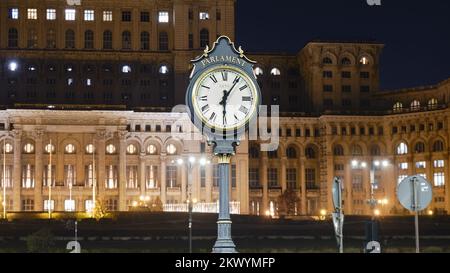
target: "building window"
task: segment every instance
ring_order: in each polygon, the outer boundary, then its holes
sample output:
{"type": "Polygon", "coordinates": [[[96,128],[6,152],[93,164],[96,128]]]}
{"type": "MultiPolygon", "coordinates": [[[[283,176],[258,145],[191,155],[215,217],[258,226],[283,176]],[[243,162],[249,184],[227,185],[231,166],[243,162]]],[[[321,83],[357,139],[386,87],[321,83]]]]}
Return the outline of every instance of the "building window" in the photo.
{"type": "Polygon", "coordinates": [[[173,155],[177,153],[177,149],[175,145],[171,144],[169,144],[166,149],[166,150],[169,155],[173,155]]]}
{"type": "Polygon", "coordinates": [[[29,154],[34,153],[34,145],[30,143],[28,143],[24,145],[24,153],[29,154]]]}
{"type": "Polygon", "coordinates": [[[351,99],[343,99],[342,102],[342,106],[345,107],[350,107],[352,106],[352,102],[351,99]]]}
{"type": "Polygon", "coordinates": [[[56,9],[47,9],[46,12],[46,19],[49,20],[56,20],[56,9]]]}
{"type": "Polygon", "coordinates": [[[293,168],[290,168],[286,169],[286,176],[287,188],[290,189],[297,189],[297,169],[293,168]]]}
{"type": "Polygon", "coordinates": [[[85,151],[86,149],[86,154],[93,154],[95,152],[95,148],[93,144],[89,144],[88,146],[87,144],[85,151]]]}
{"type": "Polygon", "coordinates": [[[333,92],[333,86],[331,85],[324,85],[323,87],[323,91],[326,92],[333,92]]]}
{"type": "Polygon", "coordinates": [[[177,181],[178,183],[177,176],[177,166],[167,166],[166,171],[166,187],[169,188],[174,188],[178,186],[177,181]]]}
{"type": "Polygon", "coordinates": [[[428,102],[428,108],[431,109],[436,109],[438,105],[438,100],[434,98],[432,100],[431,98],[428,102]]]}
{"type": "Polygon", "coordinates": [[[249,183],[251,188],[256,188],[260,187],[259,170],[258,168],[250,168],[249,171],[249,183]]]}
{"type": "Polygon", "coordinates": [[[407,170],[408,168],[408,163],[404,162],[406,163],[399,163],[398,168],[401,170],[407,170]]]}
{"type": "Polygon", "coordinates": [[[132,18],[132,16],[131,11],[123,11],[122,14],[122,21],[125,22],[131,22],[132,18]]]}
{"type": "Polygon", "coordinates": [[[445,167],[445,163],[444,160],[435,160],[434,163],[434,168],[443,168],[445,167]]]}
{"type": "Polygon", "coordinates": [[[426,169],[426,162],[424,161],[419,161],[421,162],[416,162],[416,169],[426,169]]]}
{"type": "Polygon", "coordinates": [[[278,169],[276,168],[269,168],[267,171],[268,182],[269,188],[275,188],[279,186],[278,181],[278,169]]]}
{"type": "Polygon", "coordinates": [[[87,87],[92,86],[92,79],[88,78],[87,80],[86,78],[86,86],[89,86],[87,87]]]}
{"type": "Polygon", "coordinates": [[[324,99],[323,102],[324,107],[333,107],[334,103],[332,99],[324,99]]]}
{"type": "Polygon", "coordinates": [[[52,49],[56,48],[56,33],[54,29],[49,29],[47,32],[46,43],[46,47],[50,49],[52,49]]]}
{"type": "Polygon", "coordinates": [[[122,49],[128,50],[131,49],[131,32],[127,31],[124,31],[122,34],[122,49]]]}
{"type": "Polygon", "coordinates": [[[160,70],[159,68],[159,73],[163,75],[165,75],[169,73],[169,69],[167,65],[161,65],[160,70]]]}
{"type": "Polygon", "coordinates": [[[153,166],[146,166],[145,183],[146,181],[146,189],[156,189],[159,187],[158,182],[158,178],[157,180],[158,174],[158,168],[159,167],[151,165],[153,166]]]}
{"type": "Polygon", "coordinates": [[[31,9],[27,9],[27,19],[32,20],[37,20],[37,9],[33,9],[35,8],[31,9]]]}
{"type": "Polygon", "coordinates": [[[116,147],[112,144],[108,144],[110,145],[107,145],[106,149],[106,153],[112,155],[110,154],[115,154],[116,150],[116,147]]]}
{"type": "Polygon", "coordinates": [[[108,201],[107,199],[105,203],[106,207],[106,210],[109,211],[117,211],[118,209],[118,200],[116,199],[108,199],[108,201]]]}
{"type": "Polygon", "coordinates": [[[305,150],[305,155],[307,159],[316,159],[316,153],[314,148],[312,147],[307,147],[305,150]]]}
{"type": "Polygon", "coordinates": [[[346,57],[345,57],[341,60],[341,64],[344,65],[351,65],[352,64],[350,59],[346,57]]]}
{"type": "Polygon", "coordinates": [[[443,152],[444,150],[444,143],[440,140],[436,141],[435,141],[433,145],[433,152],[443,152]]]}
{"type": "Polygon", "coordinates": [[[35,184],[35,169],[34,165],[27,164],[22,167],[22,188],[29,189],[34,188],[35,184]]]}
{"type": "Polygon", "coordinates": [[[33,28],[28,30],[27,47],[30,48],[37,48],[38,46],[38,35],[36,29],[33,28]]]}
{"type": "Polygon", "coordinates": [[[156,154],[157,153],[157,149],[155,145],[148,145],[147,148],[147,154],[152,155],[156,154]]]}
{"type": "Polygon", "coordinates": [[[416,111],[420,110],[420,102],[418,100],[414,100],[411,104],[411,109],[412,111],[416,111]]]}
{"type": "Polygon", "coordinates": [[[14,20],[18,20],[19,18],[19,9],[17,8],[9,8],[8,11],[8,18],[14,20]]]}
{"type": "Polygon", "coordinates": [[[445,174],[442,172],[437,172],[439,173],[434,173],[434,186],[437,187],[444,187],[445,185],[445,174]]]}
{"type": "Polygon", "coordinates": [[[297,157],[297,152],[295,148],[291,147],[289,147],[286,151],[286,155],[288,159],[296,159],[297,157]]]}
{"type": "Polygon", "coordinates": [[[84,20],[87,21],[94,21],[95,19],[95,15],[94,10],[85,10],[84,13],[84,20]]]}
{"type": "Polygon", "coordinates": [[[327,65],[333,64],[333,62],[331,58],[327,57],[325,57],[324,59],[323,57],[322,64],[327,65]]]}
{"type": "Polygon", "coordinates": [[[22,201],[22,210],[25,211],[34,211],[34,200],[32,199],[25,199],[23,200],[22,201]]]}
{"type": "Polygon", "coordinates": [[[360,64],[364,65],[368,65],[369,63],[369,58],[364,56],[365,57],[360,58],[360,64]]]}
{"type": "Polygon", "coordinates": [[[270,74],[273,76],[279,76],[281,75],[281,71],[277,68],[274,68],[272,69],[270,74]]]}
{"type": "Polygon", "coordinates": [[[132,70],[130,66],[126,65],[122,66],[122,73],[128,74],[126,73],[131,73],[132,70]]]}
{"type": "Polygon", "coordinates": [[[362,86],[360,86],[360,92],[365,93],[370,92],[370,86],[364,85],[362,86]]]}
{"type": "Polygon", "coordinates": [[[0,169],[0,187],[3,188],[12,188],[13,184],[12,183],[12,171],[13,167],[9,165],[6,165],[5,168],[5,174],[4,171],[3,165],[0,169]]]}
{"type": "Polygon", "coordinates": [[[305,178],[306,188],[310,190],[312,190],[317,189],[316,182],[316,173],[315,169],[311,168],[306,168],[305,171],[305,178]]]}
{"type": "Polygon", "coordinates": [[[213,164],[213,186],[214,188],[218,188],[220,184],[219,183],[220,178],[219,175],[219,165],[215,164],[214,166],[213,164]]]}
{"type": "Polygon", "coordinates": [[[422,142],[418,142],[417,144],[416,142],[415,149],[415,153],[424,153],[425,151],[425,144],[422,142]]]}
{"type": "Polygon", "coordinates": [[[94,47],[94,35],[93,31],[89,30],[85,31],[85,49],[93,49],[94,47]]]}
{"type": "Polygon", "coordinates": [[[331,71],[323,71],[323,78],[332,78],[333,76],[333,72],[331,71]]]}
{"type": "Polygon", "coordinates": [[[333,150],[334,157],[335,156],[344,156],[344,150],[342,146],[343,145],[336,145],[333,150]]]}
{"type": "Polygon", "coordinates": [[[68,21],[75,21],[76,17],[76,10],[74,9],[65,9],[65,20],[68,21]]]}
{"type": "Polygon", "coordinates": [[[408,154],[408,146],[404,143],[403,142],[398,145],[396,151],[398,156],[399,155],[404,155],[408,154]]]}
{"type": "Polygon", "coordinates": [[[73,144],[69,144],[67,145],[66,145],[65,149],[65,153],[68,154],[74,154],[76,150],[74,145],[73,144]]]}
{"type": "Polygon", "coordinates": [[[64,185],[67,186],[71,187],[74,185],[76,185],[76,169],[74,165],[65,165],[64,168],[64,185]]]}
{"type": "Polygon", "coordinates": [[[160,11],[158,15],[158,22],[161,23],[168,23],[169,21],[169,12],[165,11],[160,11]]]}
{"type": "Polygon", "coordinates": [[[2,152],[3,154],[3,152],[7,154],[11,154],[13,151],[13,145],[9,143],[4,144],[6,145],[1,145],[1,147],[0,147],[2,152]]]}
{"type": "Polygon", "coordinates": [[[221,20],[221,11],[222,10],[218,9],[216,11],[216,20],[219,21],[221,20]]]}
{"type": "Polygon", "coordinates": [[[363,189],[363,180],[361,175],[356,175],[352,176],[352,189],[355,191],[362,191],[363,189]]]}
{"type": "Polygon", "coordinates": [[[360,72],[360,78],[365,79],[371,78],[370,77],[370,73],[368,72],[360,72]]]}
{"type": "Polygon", "coordinates": [[[113,19],[113,12],[111,11],[103,11],[103,21],[107,22],[111,22],[113,19]]]}
{"type": "Polygon", "coordinates": [[[117,189],[118,174],[117,167],[118,166],[111,165],[107,166],[106,165],[105,178],[105,188],[108,189],[117,189]]]}
{"type": "Polygon", "coordinates": [[[76,208],[75,200],[65,200],[64,203],[64,210],[67,212],[73,212],[77,209],[76,208]]]}
{"type": "Polygon", "coordinates": [[[232,188],[236,188],[237,186],[237,168],[236,164],[232,164],[231,169],[231,186],[232,188]]]}
{"type": "Polygon", "coordinates": [[[150,22],[150,13],[146,11],[144,11],[140,13],[140,18],[141,22],[150,22]]]}
{"type": "Polygon", "coordinates": [[[141,50],[149,50],[150,48],[150,34],[148,32],[144,31],[145,32],[141,32],[141,50]]]}
{"type": "Polygon", "coordinates": [[[50,200],[46,199],[45,201],[44,199],[44,210],[47,211],[49,210],[54,211],[55,203],[55,201],[54,200],[50,200]]]}
{"type": "Polygon", "coordinates": [[[267,154],[269,159],[274,159],[278,158],[278,153],[275,149],[275,151],[268,151],[267,154]]]}
{"type": "Polygon", "coordinates": [[[10,28],[8,31],[8,47],[13,48],[14,48],[18,47],[18,32],[16,28],[10,28]]]}
{"type": "Polygon", "coordinates": [[[103,49],[112,49],[112,32],[108,30],[105,30],[103,34],[103,49]]]}
{"type": "Polygon", "coordinates": [[[207,12],[200,12],[199,15],[199,19],[202,20],[209,20],[209,13],[207,12]]]}
{"type": "Polygon", "coordinates": [[[135,145],[131,144],[129,145],[128,145],[126,150],[127,152],[127,154],[132,155],[138,154],[137,153],[137,147],[135,145]]]}
{"type": "Polygon", "coordinates": [[[351,72],[349,71],[343,71],[341,74],[342,78],[349,79],[351,78],[351,72]]]}
{"type": "Polygon", "coordinates": [[[75,47],[75,32],[72,30],[70,29],[65,32],[65,48],[70,49],[74,49],[75,47]]]}
{"type": "Polygon", "coordinates": [[[189,49],[193,49],[194,47],[194,41],[193,34],[191,33],[189,33],[188,37],[189,49]]]}
{"type": "Polygon", "coordinates": [[[127,166],[127,172],[126,182],[127,180],[126,187],[128,189],[137,189],[139,188],[138,183],[138,167],[136,166],[127,166]]]}
{"type": "Polygon", "coordinates": [[[167,32],[160,32],[159,35],[159,50],[163,51],[167,51],[169,48],[169,41],[167,32]]]}
{"type": "Polygon", "coordinates": [[[345,169],[344,164],[335,164],[334,166],[334,170],[337,171],[344,171],[345,169]]]}
{"type": "Polygon", "coordinates": [[[206,29],[202,29],[200,32],[200,47],[203,48],[207,46],[208,44],[209,46],[209,31],[206,29]]]}
{"type": "Polygon", "coordinates": [[[403,108],[403,104],[400,102],[398,102],[394,104],[393,109],[394,112],[401,112],[403,108]]]}

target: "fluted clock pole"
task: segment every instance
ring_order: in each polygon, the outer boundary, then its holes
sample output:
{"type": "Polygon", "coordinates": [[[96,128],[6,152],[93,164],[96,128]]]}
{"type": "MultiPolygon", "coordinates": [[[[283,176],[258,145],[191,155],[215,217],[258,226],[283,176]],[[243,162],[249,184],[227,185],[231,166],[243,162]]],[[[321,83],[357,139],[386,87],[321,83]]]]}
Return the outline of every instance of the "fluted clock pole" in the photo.
{"type": "Polygon", "coordinates": [[[230,198],[229,193],[229,188],[230,184],[229,179],[231,156],[235,154],[235,147],[238,143],[232,140],[221,140],[219,141],[214,141],[214,152],[218,158],[219,176],[219,213],[217,225],[218,225],[218,235],[217,240],[213,248],[213,253],[236,253],[236,247],[232,239],[231,230],[232,220],[231,222],[229,202],[230,198]]]}

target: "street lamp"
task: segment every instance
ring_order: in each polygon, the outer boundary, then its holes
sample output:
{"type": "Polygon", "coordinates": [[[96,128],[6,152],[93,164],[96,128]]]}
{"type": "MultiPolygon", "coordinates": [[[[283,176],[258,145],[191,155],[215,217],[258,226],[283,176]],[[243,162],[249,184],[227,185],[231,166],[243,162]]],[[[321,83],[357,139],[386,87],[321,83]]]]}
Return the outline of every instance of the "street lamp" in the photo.
{"type": "Polygon", "coordinates": [[[180,158],[176,160],[176,163],[180,166],[181,166],[186,163],[187,163],[188,178],[188,191],[187,189],[188,197],[188,201],[187,199],[188,206],[189,222],[188,220],[189,238],[189,253],[192,253],[192,223],[193,207],[196,202],[197,204],[197,199],[192,199],[192,172],[193,168],[198,161],[199,165],[203,167],[210,164],[211,162],[207,159],[203,157],[199,159],[193,156],[189,156],[187,161],[183,160],[185,159],[180,158]]]}

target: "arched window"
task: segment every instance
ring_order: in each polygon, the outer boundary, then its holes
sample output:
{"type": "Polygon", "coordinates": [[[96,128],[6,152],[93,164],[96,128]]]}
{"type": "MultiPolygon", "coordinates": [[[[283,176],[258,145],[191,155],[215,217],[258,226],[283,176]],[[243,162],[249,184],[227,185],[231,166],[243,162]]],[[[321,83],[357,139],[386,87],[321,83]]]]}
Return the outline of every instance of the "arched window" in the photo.
{"type": "Polygon", "coordinates": [[[286,151],[286,155],[288,159],[296,159],[297,157],[297,152],[295,148],[293,147],[289,147],[286,151]]]}
{"type": "Polygon", "coordinates": [[[52,153],[52,155],[55,151],[55,146],[51,144],[47,144],[44,149],[46,151],[44,152],[48,154],[52,153]]]}
{"type": "Polygon", "coordinates": [[[164,51],[170,50],[169,49],[169,41],[167,32],[160,32],[159,35],[159,50],[164,51]]]}
{"type": "Polygon", "coordinates": [[[126,31],[122,32],[122,49],[126,50],[130,50],[131,48],[131,33],[129,31],[126,31]]]}
{"type": "Polygon", "coordinates": [[[274,76],[279,76],[281,75],[281,71],[277,68],[276,67],[271,70],[271,75],[274,76]]]}
{"type": "Polygon", "coordinates": [[[355,156],[362,156],[362,150],[361,146],[357,145],[353,145],[352,148],[352,155],[355,156]]]}
{"type": "Polygon", "coordinates": [[[129,65],[126,65],[122,66],[122,73],[128,74],[126,73],[131,73],[132,70],[130,66],[129,65]]]}
{"type": "Polygon", "coordinates": [[[116,151],[116,147],[112,144],[110,144],[106,146],[106,153],[111,155],[115,153],[116,151]]]}
{"type": "Polygon", "coordinates": [[[28,154],[34,153],[34,145],[30,143],[28,143],[24,145],[24,152],[28,154]]]}
{"type": "Polygon", "coordinates": [[[28,30],[27,47],[30,48],[37,48],[38,46],[38,35],[36,29],[32,28],[28,30]]]}
{"type": "Polygon", "coordinates": [[[126,150],[127,152],[127,154],[131,155],[135,155],[137,152],[137,147],[135,145],[131,144],[129,145],[128,145],[126,150]]]}
{"type": "Polygon", "coordinates": [[[404,155],[408,154],[408,147],[406,143],[402,142],[403,143],[400,143],[397,147],[396,151],[397,155],[404,155]]]}
{"type": "Polygon", "coordinates": [[[169,155],[173,155],[177,153],[177,149],[175,145],[173,144],[169,144],[166,149],[166,150],[169,155]]]}
{"type": "Polygon", "coordinates": [[[343,145],[335,145],[334,150],[333,148],[333,152],[334,156],[344,156],[344,150],[342,146],[343,145]]]}
{"type": "Polygon", "coordinates": [[[443,141],[439,140],[438,140],[434,142],[433,147],[433,152],[443,152],[444,150],[444,145],[443,141]]]}
{"type": "Polygon", "coordinates": [[[141,50],[149,50],[150,48],[150,36],[149,32],[144,31],[142,32],[141,33],[141,50]]]}
{"type": "Polygon", "coordinates": [[[157,152],[157,148],[156,146],[151,144],[152,145],[148,145],[147,148],[147,154],[152,155],[156,154],[157,152]]]}
{"type": "Polygon", "coordinates": [[[431,109],[436,109],[438,105],[438,100],[434,98],[432,100],[431,98],[428,102],[428,108],[431,109]]]}
{"type": "Polygon", "coordinates": [[[46,47],[50,49],[52,49],[56,48],[56,33],[54,29],[50,29],[47,31],[46,42],[46,47]]]}
{"type": "Polygon", "coordinates": [[[169,73],[169,69],[167,65],[161,65],[159,69],[159,73],[163,75],[165,75],[169,73]]]}
{"type": "Polygon", "coordinates": [[[420,102],[418,100],[414,100],[411,104],[411,110],[414,111],[420,110],[420,102]]]}
{"type": "Polygon", "coordinates": [[[89,154],[93,154],[95,152],[95,148],[93,144],[88,144],[86,147],[86,153],[89,154]]]}
{"type": "Polygon", "coordinates": [[[8,31],[8,47],[13,48],[18,47],[18,32],[16,28],[10,28],[8,31]]]}
{"type": "Polygon", "coordinates": [[[208,44],[209,46],[209,31],[206,29],[202,29],[200,32],[200,47],[203,48],[207,46],[208,44]]]}
{"type": "Polygon", "coordinates": [[[375,144],[376,145],[372,145],[370,151],[371,156],[380,156],[381,154],[380,148],[379,146],[375,144]]]}
{"type": "Polygon", "coordinates": [[[403,109],[403,104],[400,102],[398,102],[394,104],[393,109],[394,112],[401,112],[403,109]]]}
{"type": "Polygon", "coordinates": [[[341,64],[344,65],[351,65],[351,60],[349,58],[345,57],[341,60],[341,64]]]}
{"type": "Polygon", "coordinates": [[[264,73],[262,68],[258,67],[256,67],[255,70],[255,74],[258,76],[262,76],[264,73]]]}
{"type": "Polygon", "coordinates": [[[259,152],[258,148],[254,147],[251,147],[249,152],[250,158],[255,159],[259,158],[259,152]]]}
{"type": "Polygon", "coordinates": [[[65,32],[65,48],[70,49],[74,49],[75,47],[75,34],[73,30],[70,29],[65,32]]]}
{"type": "Polygon", "coordinates": [[[112,49],[113,38],[112,33],[111,31],[107,30],[103,32],[103,49],[112,49]]]}
{"type": "Polygon", "coordinates": [[[370,63],[369,58],[366,56],[362,56],[364,57],[361,57],[359,62],[360,62],[361,65],[369,65],[370,63]]]}
{"type": "Polygon", "coordinates": [[[424,153],[425,151],[425,144],[422,142],[417,142],[415,146],[415,153],[424,153]]]}
{"type": "Polygon", "coordinates": [[[1,153],[5,152],[7,154],[11,154],[13,151],[13,145],[10,143],[5,143],[7,144],[2,145],[4,144],[0,145],[1,151],[1,153]]]}
{"type": "Polygon", "coordinates": [[[305,155],[307,159],[316,159],[316,152],[314,148],[312,147],[307,147],[305,150],[305,155]]]}
{"type": "Polygon", "coordinates": [[[67,144],[69,145],[66,145],[65,149],[65,153],[70,154],[74,154],[75,152],[75,145],[71,144],[67,144]]]}
{"type": "Polygon", "coordinates": [[[93,49],[94,47],[94,35],[93,31],[89,30],[85,31],[85,43],[84,45],[85,49],[93,49]]]}
{"type": "Polygon", "coordinates": [[[328,65],[333,64],[333,63],[332,59],[328,57],[324,57],[322,61],[323,64],[328,65]]]}

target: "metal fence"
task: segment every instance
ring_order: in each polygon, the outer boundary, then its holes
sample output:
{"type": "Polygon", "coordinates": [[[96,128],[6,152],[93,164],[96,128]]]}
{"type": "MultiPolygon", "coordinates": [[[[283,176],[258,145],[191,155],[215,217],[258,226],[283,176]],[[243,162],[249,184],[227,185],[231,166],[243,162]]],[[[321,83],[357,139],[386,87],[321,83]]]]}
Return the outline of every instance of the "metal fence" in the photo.
{"type": "MultiPolygon", "coordinates": [[[[193,205],[193,212],[196,213],[218,213],[219,211],[219,204],[218,202],[216,203],[197,203],[193,205]]],[[[164,204],[163,207],[164,212],[188,212],[188,204],[164,204]]],[[[233,214],[240,214],[240,202],[230,202],[230,213],[233,214]]]]}

